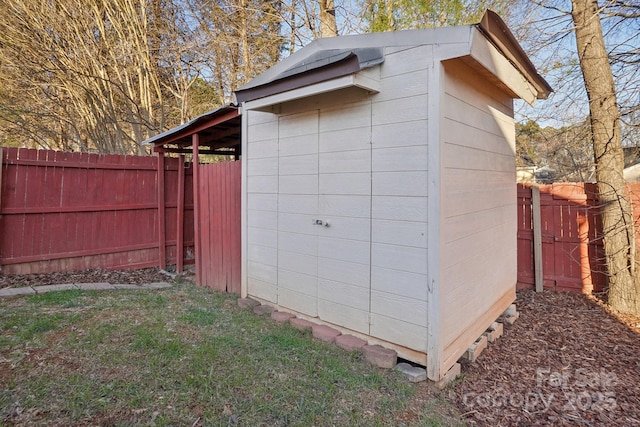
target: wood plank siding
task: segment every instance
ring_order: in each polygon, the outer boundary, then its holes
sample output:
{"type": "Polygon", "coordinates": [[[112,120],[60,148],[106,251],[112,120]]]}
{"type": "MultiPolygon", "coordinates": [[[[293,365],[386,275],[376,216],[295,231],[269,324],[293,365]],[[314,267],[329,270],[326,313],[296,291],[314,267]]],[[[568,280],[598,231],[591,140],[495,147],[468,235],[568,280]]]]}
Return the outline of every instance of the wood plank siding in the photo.
{"type": "Polygon", "coordinates": [[[428,147],[427,133],[429,68],[432,62],[430,46],[414,46],[389,53],[380,68],[381,92],[373,97],[372,181],[371,290],[371,316],[370,335],[399,344],[420,352],[426,352],[427,340],[427,189],[428,173],[427,169],[428,147]]]}
{"type": "Polygon", "coordinates": [[[442,104],[441,149],[442,162],[441,181],[441,235],[442,239],[440,305],[449,308],[440,314],[440,337],[443,350],[441,363],[446,366],[456,361],[465,352],[469,340],[482,334],[487,322],[498,317],[515,298],[515,284],[517,280],[516,237],[517,226],[514,152],[515,141],[512,100],[510,96],[490,85],[481,84],[476,73],[463,60],[444,61],[444,92],[442,104]]]}

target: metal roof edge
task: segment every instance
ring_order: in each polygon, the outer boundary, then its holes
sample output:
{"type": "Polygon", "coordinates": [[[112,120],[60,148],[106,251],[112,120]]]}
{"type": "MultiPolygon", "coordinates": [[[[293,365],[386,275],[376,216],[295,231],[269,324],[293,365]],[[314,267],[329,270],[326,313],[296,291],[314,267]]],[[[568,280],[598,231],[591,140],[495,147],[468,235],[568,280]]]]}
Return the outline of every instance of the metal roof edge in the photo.
{"type": "Polygon", "coordinates": [[[476,26],[489,41],[525,76],[538,91],[538,99],[546,99],[553,89],[537,71],[535,66],[531,61],[511,31],[497,13],[489,9],[487,9],[481,20],[476,26]]]}

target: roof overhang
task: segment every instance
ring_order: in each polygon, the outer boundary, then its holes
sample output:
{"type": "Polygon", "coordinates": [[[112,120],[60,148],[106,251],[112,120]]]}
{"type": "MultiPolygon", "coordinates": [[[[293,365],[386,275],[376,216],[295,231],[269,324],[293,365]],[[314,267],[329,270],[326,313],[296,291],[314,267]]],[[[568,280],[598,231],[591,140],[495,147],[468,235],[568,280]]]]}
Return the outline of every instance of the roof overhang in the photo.
{"type": "Polygon", "coordinates": [[[240,147],[241,135],[241,118],[239,108],[230,104],[196,117],[188,122],[143,141],[142,145],[154,144],[154,151],[172,153],[191,153],[190,147],[193,142],[193,135],[198,134],[199,138],[200,154],[236,154],[235,147],[240,147]]]}
{"type": "MultiPolygon", "coordinates": [[[[529,95],[524,99],[531,104],[536,99],[546,99],[553,90],[546,80],[539,75],[535,67],[527,55],[522,48],[513,34],[500,17],[493,11],[487,10],[480,22],[476,26],[484,36],[504,57],[508,61],[524,76],[528,84],[534,88],[535,94],[533,100],[529,95]]],[[[477,36],[472,39],[472,55],[484,65],[488,64],[489,57],[495,58],[495,52],[488,53],[489,49],[482,46],[479,38],[477,36]]],[[[489,67],[489,71],[495,70],[497,67],[489,67]]]]}
{"type": "Polygon", "coordinates": [[[330,80],[322,81],[312,84],[277,93],[251,101],[244,102],[243,108],[247,110],[260,110],[271,106],[330,92],[338,91],[342,89],[352,88],[356,88],[369,93],[375,93],[379,92],[380,86],[379,80],[362,73],[356,73],[338,77],[330,80]]]}
{"type": "Polygon", "coordinates": [[[303,89],[314,86],[342,86],[322,91],[335,90],[349,86],[348,82],[352,82],[351,86],[359,87],[369,90],[377,91],[377,86],[373,81],[363,82],[367,77],[356,77],[360,71],[378,65],[384,61],[383,49],[379,47],[358,47],[354,48],[319,50],[304,58],[265,82],[261,82],[258,78],[234,92],[235,99],[238,104],[271,97],[275,95],[282,95],[290,100],[310,95],[308,94],[292,99],[286,92],[306,93],[319,93],[315,90],[308,91],[303,89]],[[336,79],[338,83],[330,83],[336,79]]]}

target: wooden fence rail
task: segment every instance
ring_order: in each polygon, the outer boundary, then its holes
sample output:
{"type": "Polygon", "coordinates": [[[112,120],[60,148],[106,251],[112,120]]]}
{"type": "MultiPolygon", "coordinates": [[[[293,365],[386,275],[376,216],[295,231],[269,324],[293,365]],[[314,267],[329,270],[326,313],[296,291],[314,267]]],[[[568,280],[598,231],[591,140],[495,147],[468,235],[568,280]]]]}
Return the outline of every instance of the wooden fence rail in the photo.
{"type": "MultiPolygon", "coordinates": [[[[602,241],[602,226],[595,184],[569,183],[557,183],[539,186],[540,196],[540,231],[542,254],[541,264],[543,287],[547,289],[587,293],[605,291],[607,284],[607,272],[602,241]]],[[[518,184],[518,289],[531,289],[535,287],[535,253],[533,218],[532,187],[526,184],[518,184]]],[[[640,216],[640,184],[630,184],[629,188],[633,197],[636,225],[640,216]]]]}
{"type": "MultiPolygon", "coordinates": [[[[157,157],[103,155],[9,148],[2,148],[0,167],[0,266],[5,274],[25,274],[45,272],[79,270],[89,268],[139,268],[159,265],[159,255],[164,252],[169,263],[176,262],[178,187],[178,158],[167,158],[165,162],[164,183],[165,249],[160,251],[157,157]]],[[[183,237],[185,258],[192,258],[194,243],[192,174],[188,168],[183,182],[185,199],[183,237]]]]}

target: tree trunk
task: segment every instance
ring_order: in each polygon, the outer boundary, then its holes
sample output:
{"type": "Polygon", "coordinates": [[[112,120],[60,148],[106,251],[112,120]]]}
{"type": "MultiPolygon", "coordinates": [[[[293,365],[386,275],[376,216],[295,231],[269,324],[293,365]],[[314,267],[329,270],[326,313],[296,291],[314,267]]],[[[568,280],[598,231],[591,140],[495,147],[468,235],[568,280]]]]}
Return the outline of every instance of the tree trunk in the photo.
{"type": "Polygon", "coordinates": [[[636,248],[632,205],[623,175],[624,161],[620,135],[621,131],[613,77],[604,42],[597,0],[572,0],[572,16],[576,31],[576,41],[579,58],[590,106],[590,119],[596,168],[596,177],[603,224],[603,241],[609,276],[609,303],[612,308],[621,312],[640,314],[640,284],[636,277],[636,248]]]}
{"type": "Polygon", "coordinates": [[[335,13],[335,9],[334,0],[319,0],[320,10],[321,37],[333,37],[338,35],[336,19],[335,13]]]}

